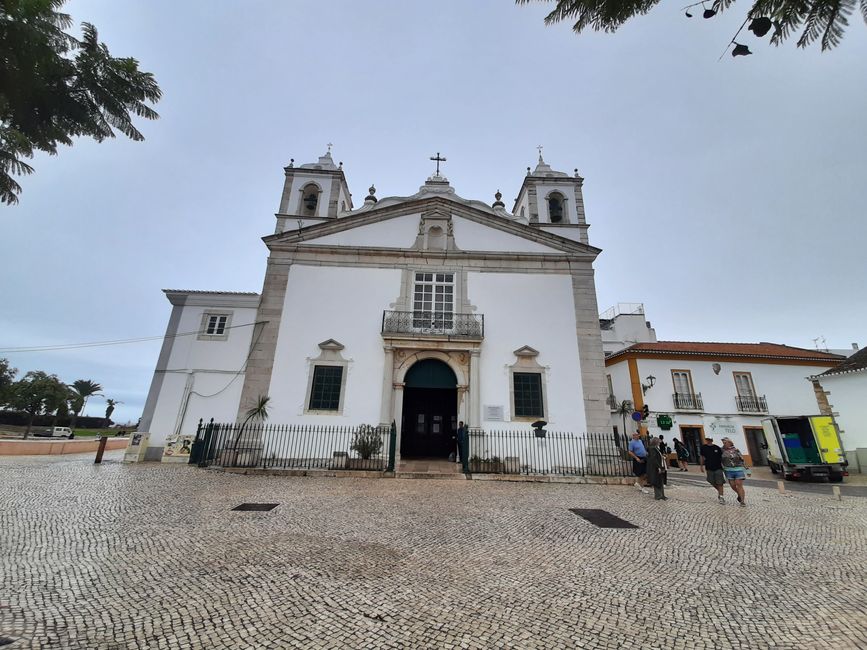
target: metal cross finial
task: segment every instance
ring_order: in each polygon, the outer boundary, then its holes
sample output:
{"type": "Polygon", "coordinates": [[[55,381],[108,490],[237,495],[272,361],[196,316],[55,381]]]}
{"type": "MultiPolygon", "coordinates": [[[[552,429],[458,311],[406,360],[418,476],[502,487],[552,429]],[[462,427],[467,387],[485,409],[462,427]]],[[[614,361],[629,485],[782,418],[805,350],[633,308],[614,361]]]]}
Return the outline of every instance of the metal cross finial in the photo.
{"type": "Polygon", "coordinates": [[[440,171],[439,166],[440,162],[445,162],[447,159],[444,157],[440,157],[440,153],[438,151],[435,157],[430,157],[431,160],[436,161],[437,165],[436,170],[436,175],[439,176],[440,171]]]}
{"type": "Polygon", "coordinates": [[[538,145],[537,148],[539,152],[539,156],[540,160],[542,159],[542,155],[543,145],[538,145]]]}
{"type": "Polygon", "coordinates": [[[327,145],[327,154],[329,155],[331,154],[331,150],[333,146],[333,144],[329,142],[327,145]]]}

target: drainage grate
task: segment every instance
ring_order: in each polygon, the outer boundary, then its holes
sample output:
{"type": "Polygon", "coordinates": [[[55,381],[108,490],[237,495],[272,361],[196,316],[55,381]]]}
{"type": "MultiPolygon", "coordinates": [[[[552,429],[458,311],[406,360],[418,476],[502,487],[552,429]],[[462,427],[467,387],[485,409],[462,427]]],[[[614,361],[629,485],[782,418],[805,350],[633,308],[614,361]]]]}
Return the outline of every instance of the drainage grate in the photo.
{"type": "Polygon", "coordinates": [[[598,509],[582,509],[574,508],[569,510],[600,528],[621,528],[628,529],[637,528],[639,527],[604,510],[598,509]]]}
{"type": "Polygon", "coordinates": [[[234,511],[269,511],[277,507],[280,504],[272,503],[244,503],[232,509],[234,511]]]}

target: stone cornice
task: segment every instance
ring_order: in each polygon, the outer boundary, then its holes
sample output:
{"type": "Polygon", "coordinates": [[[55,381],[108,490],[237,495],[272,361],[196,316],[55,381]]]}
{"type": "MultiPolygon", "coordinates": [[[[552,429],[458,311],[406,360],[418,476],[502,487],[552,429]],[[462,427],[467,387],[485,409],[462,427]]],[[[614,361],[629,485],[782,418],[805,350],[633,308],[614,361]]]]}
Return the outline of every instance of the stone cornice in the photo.
{"type": "MultiPolygon", "coordinates": [[[[300,230],[286,232],[266,236],[262,238],[270,250],[284,250],[287,244],[293,247],[309,239],[317,238],[409,214],[433,211],[444,211],[492,228],[547,246],[578,257],[594,259],[602,250],[525,224],[489,214],[441,197],[430,197],[406,202],[309,226],[300,230]]],[[[519,255],[548,255],[521,253],[519,255]]],[[[502,253],[506,255],[517,255],[514,253],[502,253]]],[[[356,247],[341,247],[345,249],[356,247]]],[[[490,254],[486,252],[477,254],[490,254]]],[[[403,249],[391,249],[399,251],[403,249]]]]}

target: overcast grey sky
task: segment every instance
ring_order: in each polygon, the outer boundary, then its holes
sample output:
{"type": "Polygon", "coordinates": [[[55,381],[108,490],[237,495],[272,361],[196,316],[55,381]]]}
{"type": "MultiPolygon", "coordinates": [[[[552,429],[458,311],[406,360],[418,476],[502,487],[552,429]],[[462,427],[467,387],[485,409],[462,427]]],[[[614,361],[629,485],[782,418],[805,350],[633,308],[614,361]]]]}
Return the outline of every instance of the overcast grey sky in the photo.
{"type": "MultiPolygon", "coordinates": [[[[538,143],[553,168],[583,174],[591,243],[603,249],[595,267],[600,310],[619,302],[643,302],[660,339],[786,343],[809,348],[822,335],[832,349],[865,342],[867,243],[867,28],[856,15],[841,46],[830,53],[771,47],[749,35],[741,38],[756,53],[749,57],[717,60],[748,7],[744,0],[714,20],[685,19],[678,3],[667,2],[613,34],[574,35],[568,26],[544,27],[545,4],[517,7],[508,0],[424,2],[170,1],[75,0],[65,6],[76,22],[92,21],[115,56],[135,56],[162,86],[161,120],[140,124],[147,141],[78,142],[55,157],[38,156],[17,207],[0,207],[0,254],[3,259],[0,348],[162,336],[171,309],[161,288],[260,291],[267,251],[259,238],[272,232],[286,164],[312,162],[333,141],[335,160],[341,160],[357,207],[374,181],[380,196],[413,194],[433,169],[428,157],[439,151],[449,159],[443,169],[460,196],[492,202],[498,188],[511,208],[527,166],[534,165],[538,143]]],[[[57,352],[1,353],[23,372],[34,368],[56,373],[67,382],[86,377],[104,385],[105,395],[122,401],[114,420],[136,420],[141,412],[161,343],[151,342],[57,352]]],[[[86,413],[101,416],[105,401],[93,399],[86,413]]]]}

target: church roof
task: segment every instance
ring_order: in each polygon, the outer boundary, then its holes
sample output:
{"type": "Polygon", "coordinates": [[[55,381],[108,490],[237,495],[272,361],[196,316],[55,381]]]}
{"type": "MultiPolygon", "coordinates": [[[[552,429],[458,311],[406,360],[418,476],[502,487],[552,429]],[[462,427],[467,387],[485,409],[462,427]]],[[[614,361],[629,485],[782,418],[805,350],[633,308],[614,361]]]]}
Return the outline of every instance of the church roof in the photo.
{"type": "Polygon", "coordinates": [[[689,357],[693,356],[726,358],[730,357],[812,362],[824,362],[830,365],[845,358],[839,355],[767,342],[752,343],[689,342],[679,341],[661,341],[653,343],[638,343],[609,355],[606,361],[629,355],[642,357],[667,356],[689,357]]]}

